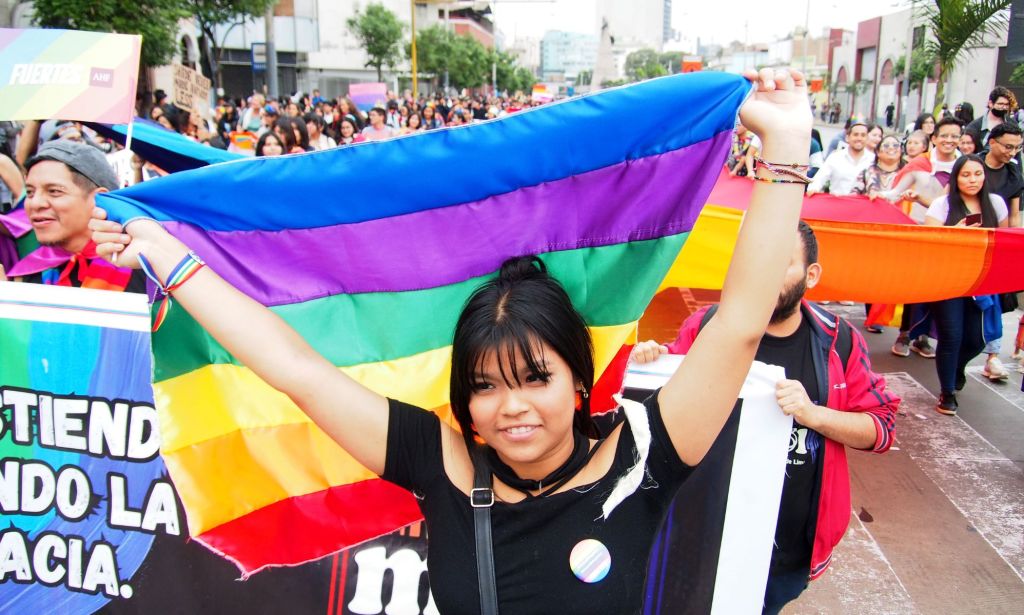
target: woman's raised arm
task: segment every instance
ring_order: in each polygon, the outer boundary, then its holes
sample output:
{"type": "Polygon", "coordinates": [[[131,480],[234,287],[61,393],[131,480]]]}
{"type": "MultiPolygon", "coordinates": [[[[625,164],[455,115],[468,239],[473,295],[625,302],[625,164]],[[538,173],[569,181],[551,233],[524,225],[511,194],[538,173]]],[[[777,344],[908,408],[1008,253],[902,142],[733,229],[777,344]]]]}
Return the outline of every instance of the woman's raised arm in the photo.
{"type": "MultiPolygon", "coordinates": [[[[246,366],[276,389],[288,395],[321,429],[368,469],[378,474],[384,471],[388,423],[387,400],[350,378],[311,348],[298,334],[273,312],[234,288],[209,268],[204,267],[173,293],[175,298],[213,337],[246,366]]],[[[188,254],[188,248],[152,220],[136,220],[123,230],[120,224],[107,220],[104,210],[96,208],[90,223],[98,252],[121,266],[138,267],[138,253],[143,254],[160,280],[166,281],[173,268],[188,254]]]]}
{"type": "MultiPolygon", "coordinates": [[[[686,359],[659,394],[659,403],[668,432],[681,459],[692,466],[702,459],[721,430],[734,405],[777,301],[794,248],[804,188],[801,183],[769,183],[755,180],[749,208],[744,217],[734,252],[723,287],[721,303],[716,313],[697,337],[686,359]]],[[[765,69],[747,76],[754,84],[754,91],[740,110],[740,121],[757,134],[762,142],[761,158],[769,163],[807,165],[813,119],[811,115],[803,74],[795,71],[765,69]]],[[[759,169],[764,176],[786,179],[783,175],[773,176],[759,169]]]]}

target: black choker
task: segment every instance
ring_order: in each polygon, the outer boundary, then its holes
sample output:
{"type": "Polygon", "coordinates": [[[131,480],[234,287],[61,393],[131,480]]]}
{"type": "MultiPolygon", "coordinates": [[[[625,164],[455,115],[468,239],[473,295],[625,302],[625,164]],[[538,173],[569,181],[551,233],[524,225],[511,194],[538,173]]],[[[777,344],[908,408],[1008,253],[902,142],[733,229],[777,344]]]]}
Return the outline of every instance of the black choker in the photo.
{"type": "Polygon", "coordinates": [[[559,489],[582,469],[596,452],[603,440],[599,440],[591,449],[589,445],[589,439],[585,437],[577,430],[573,428],[573,449],[571,455],[563,464],[541,480],[525,479],[518,476],[515,471],[501,460],[495,450],[491,447],[486,447],[487,459],[493,473],[501,482],[525,494],[529,497],[534,497],[531,492],[544,490],[536,497],[541,497],[559,489]]]}

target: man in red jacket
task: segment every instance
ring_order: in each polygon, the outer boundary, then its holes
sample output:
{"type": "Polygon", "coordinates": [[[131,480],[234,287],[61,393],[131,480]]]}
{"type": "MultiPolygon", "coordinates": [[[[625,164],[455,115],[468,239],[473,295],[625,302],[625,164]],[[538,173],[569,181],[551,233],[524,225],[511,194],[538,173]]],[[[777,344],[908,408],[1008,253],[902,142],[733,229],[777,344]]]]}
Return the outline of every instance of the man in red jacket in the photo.
{"type": "MultiPolygon", "coordinates": [[[[847,529],[851,511],[849,479],[845,446],[881,453],[887,451],[894,439],[894,418],[900,399],[885,391],[885,379],[871,371],[867,347],[860,333],[847,322],[803,298],[807,289],[815,287],[821,275],[816,238],[810,227],[802,221],[782,293],[757,353],[756,360],[785,367],[787,377],[777,384],[777,399],[784,413],[793,416],[794,422],[765,599],[764,613],[776,613],[802,593],[809,580],[821,575],[830,562],[832,551],[847,529]]],[[[675,342],[663,346],[651,340],[637,344],[630,358],[635,362],[648,362],[665,353],[685,354],[708,316],[709,306],[692,315],[683,325],[675,342]]]]}

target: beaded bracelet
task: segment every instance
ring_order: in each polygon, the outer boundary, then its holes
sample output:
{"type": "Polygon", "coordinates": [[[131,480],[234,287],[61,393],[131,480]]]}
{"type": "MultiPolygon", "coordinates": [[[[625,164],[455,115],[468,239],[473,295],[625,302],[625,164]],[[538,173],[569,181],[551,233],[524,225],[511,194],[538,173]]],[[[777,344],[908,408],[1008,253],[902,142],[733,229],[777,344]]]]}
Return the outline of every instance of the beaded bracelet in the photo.
{"type": "Polygon", "coordinates": [[[755,175],[753,178],[754,180],[768,183],[783,184],[794,184],[805,185],[810,182],[799,180],[793,180],[770,178],[760,177],[755,175]]]}
{"type": "Polygon", "coordinates": [[[154,321],[152,331],[156,332],[164,321],[171,304],[170,296],[172,292],[178,289],[206,264],[193,251],[189,251],[186,255],[172,270],[168,277],[166,284],[161,283],[151,265],[144,255],[140,253],[138,259],[141,267],[147,278],[151,280],[157,288],[156,297],[161,299],[154,321]]]}
{"type": "Polygon", "coordinates": [[[791,164],[778,164],[766,162],[759,157],[755,157],[755,161],[756,165],[755,170],[764,169],[773,174],[792,177],[799,181],[793,182],[784,182],[787,183],[800,183],[809,184],[812,180],[804,173],[811,168],[807,165],[791,164]]]}
{"type": "Polygon", "coordinates": [[[777,171],[775,170],[786,168],[801,171],[806,171],[810,169],[810,165],[806,164],[790,163],[771,163],[762,159],[762,158],[755,156],[754,161],[760,165],[771,171],[777,171]]]}

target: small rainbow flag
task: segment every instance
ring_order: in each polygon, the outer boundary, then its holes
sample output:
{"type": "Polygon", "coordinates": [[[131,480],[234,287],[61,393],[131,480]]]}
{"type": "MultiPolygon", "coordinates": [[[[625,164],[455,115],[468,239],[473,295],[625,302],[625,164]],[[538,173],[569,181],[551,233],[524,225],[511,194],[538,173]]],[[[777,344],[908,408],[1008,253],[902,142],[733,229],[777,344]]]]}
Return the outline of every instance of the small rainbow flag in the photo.
{"type": "Polygon", "coordinates": [[[52,29],[0,29],[0,119],[11,120],[57,118],[61,119],[119,123],[129,121],[133,113],[141,44],[141,36],[52,29]]]}
{"type": "MultiPolygon", "coordinates": [[[[477,124],[313,153],[224,163],[176,174],[98,197],[98,204],[122,221],[141,214],[160,220],[230,282],[277,313],[332,362],[372,390],[447,414],[450,346],[456,319],[469,293],[514,255],[539,254],[564,286],[593,331],[600,388],[613,389],[639,319],[689,234],[728,150],[736,114],[751,86],[737,75],[706,73],[653,80],[477,124]]],[[[386,533],[421,518],[413,496],[362,468],[290,402],[238,362],[178,307],[154,337],[156,401],[162,418],[163,456],[183,502],[192,536],[235,562],[246,576],[264,567],[308,561],[386,533]]]]}

